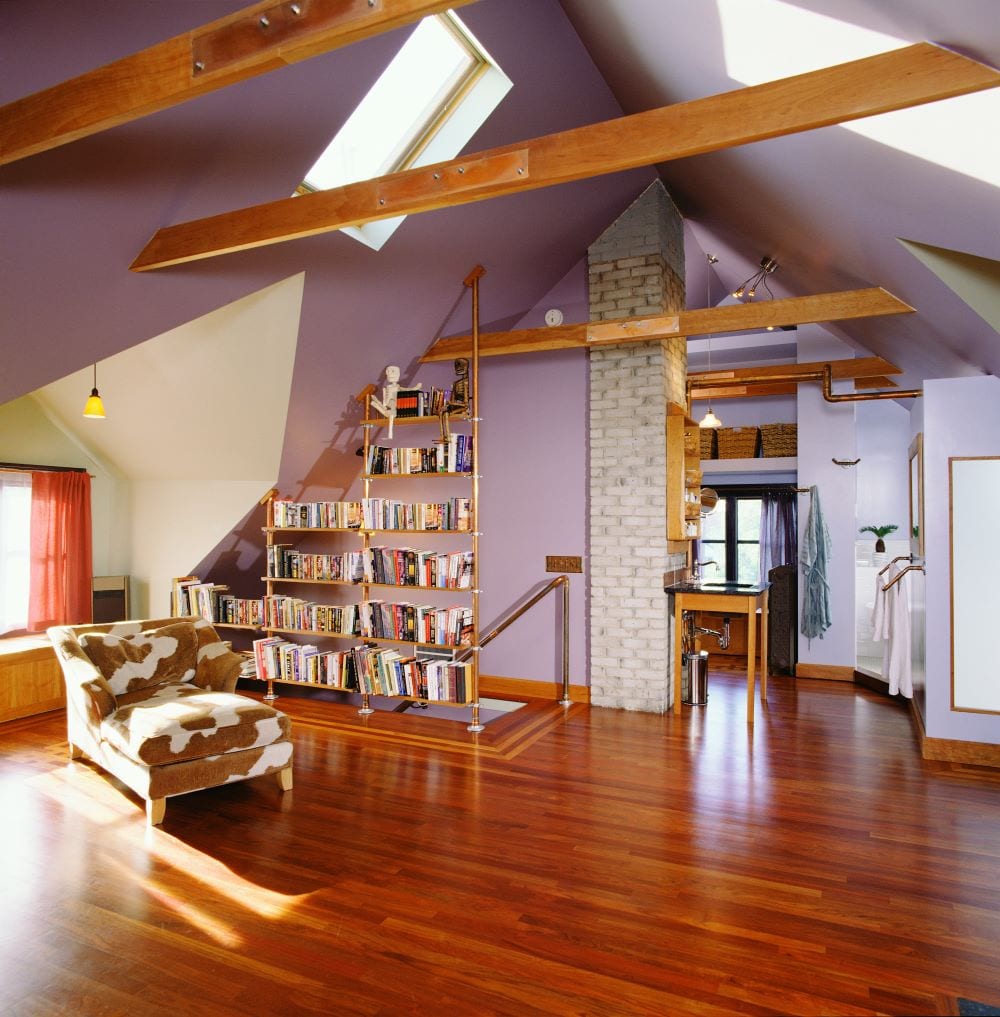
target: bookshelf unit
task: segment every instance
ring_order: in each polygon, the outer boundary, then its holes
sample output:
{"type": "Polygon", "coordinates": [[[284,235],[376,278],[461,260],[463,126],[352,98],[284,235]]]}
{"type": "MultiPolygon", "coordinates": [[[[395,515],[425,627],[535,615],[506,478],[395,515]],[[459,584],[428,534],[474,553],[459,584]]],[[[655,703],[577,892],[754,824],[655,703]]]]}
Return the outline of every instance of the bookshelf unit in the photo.
{"type": "Polygon", "coordinates": [[[471,708],[470,732],[482,732],[479,701],[479,376],[479,280],[484,273],[478,266],[463,282],[472,292],[472,354],[469,366],[470,390],[465,413],[448,417],[448,426],[457,425],[448,443],[438,434],[443,418],[439,414],[394,417],[392,442],[383,437],[391,421],[372,407],[373,385],[358,397],[364,400],[361,501],[294,503],[270,493],[264,530],[267,561],[262,639],[255,642],[258,678],[267,681],[266,699],[275,699],[274,684],[312,685],[361,693],[361,715],[372,714],[371,695],[386,695],[416,703],[471,708]],[[357,589],[360,598],[343,604],[317,603],[292,595],[326,586],[357,589]],[[430,502],[404,501],[414,479],[442,488],[439,500],[430,502]],[[351,534],[353,548],[321,548],[323,535],[351,534]],[[405,594],[422,592],[424,601],[448,593],[449,605],[411,603],[405,594]],[[309,669],[297,678],[278,677],[273,670],[282,658],[286,668],[309,669]],[[286,637],[323,641],[316,653],[282,640],[286,637]],[[349,676],[357,680],[356,690],[337,683],[349,676]],[[304,550],[297,548],[302,537],[318,535],[304,550]],[[423,446],[408,444],[411,435],[423,439],[423,446]]]}
{"type": "MultiPolygon", "coordinates": [[[[702,472],[700,454],[700,435],[697,423],[688,417],[683,407],[670,403],[666,419],[667,505],[667,541],[688,542],[700,537],[700,524],[702,472]]],[[[687,550],[687,542],[681,548],[687,550]]]]}

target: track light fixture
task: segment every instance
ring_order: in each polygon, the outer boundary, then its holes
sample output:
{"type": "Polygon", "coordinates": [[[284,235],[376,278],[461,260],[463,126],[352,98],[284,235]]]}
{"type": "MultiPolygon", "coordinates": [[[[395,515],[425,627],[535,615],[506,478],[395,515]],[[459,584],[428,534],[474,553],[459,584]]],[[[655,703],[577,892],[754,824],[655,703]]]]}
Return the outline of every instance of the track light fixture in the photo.
{"type": "Polygon", "coordinates": [[[758,287],[763,286],[767,292],[770,299],[773,299],[773,294],[767,284],[767,277],[779,267],[776,261],[767,255],[760,259],[760,269],[740,285],[732,294],[734,298],[749,302],[755,297],[758,287]]]}

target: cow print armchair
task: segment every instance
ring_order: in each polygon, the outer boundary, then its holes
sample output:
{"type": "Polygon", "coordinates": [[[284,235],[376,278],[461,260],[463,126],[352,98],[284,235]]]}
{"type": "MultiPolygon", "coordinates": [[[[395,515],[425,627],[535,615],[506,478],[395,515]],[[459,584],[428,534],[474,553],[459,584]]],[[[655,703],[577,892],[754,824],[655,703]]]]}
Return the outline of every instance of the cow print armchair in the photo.
{"type": "Polygon", "coordinates": [[[209,622],[194,617],[55,627],[47,630],[64,673],[67,695],[67,721],[70,758],[86,756],[144,798],[149,826],[162,823],[167,797],[274,773],[283,792],[292,788],[292,744],[289,718],[269,705],[234,692],[242,659],[220,639],[209,622]]]}

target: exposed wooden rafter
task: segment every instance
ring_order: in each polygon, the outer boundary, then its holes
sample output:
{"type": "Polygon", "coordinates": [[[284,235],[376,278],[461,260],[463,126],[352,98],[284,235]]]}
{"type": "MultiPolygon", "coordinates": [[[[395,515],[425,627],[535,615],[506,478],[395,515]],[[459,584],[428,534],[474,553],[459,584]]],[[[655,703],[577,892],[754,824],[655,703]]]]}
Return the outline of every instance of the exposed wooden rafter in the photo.
{"type": "MultiPolygon", "coordinates": [[[[674,314],[586,324],[575,324],[482,334],[480,338],[480,356],[495,356],[631,342],[652,341],[668,338],[762,329],[768,326],[797,325],[913,312],[913,308],[880,287],[685,311],[674,314]]],[[[438,339],[422,358],[424,362],[446,360],[470,355],[472,337],[463,335],[438,339]]]]}
{"type": "Polygon", "coordinates": [[[701,154],[830,125],[997,86],[1000,71],[928,42],[901,49],[816,71],[579,128],[429,166],[293,198],[288,198],[159,229],[130,267],[143,271],[314,235],[352,225],[471,202],[701,154]]]}
{"type": "Polygon", "coordinates": [[[234,83],[416,21],[449,8],[465,6],[475,0],[265,0],[215,21],[0,108],[0,164],[11,162],[127,122],[234,83]]]}

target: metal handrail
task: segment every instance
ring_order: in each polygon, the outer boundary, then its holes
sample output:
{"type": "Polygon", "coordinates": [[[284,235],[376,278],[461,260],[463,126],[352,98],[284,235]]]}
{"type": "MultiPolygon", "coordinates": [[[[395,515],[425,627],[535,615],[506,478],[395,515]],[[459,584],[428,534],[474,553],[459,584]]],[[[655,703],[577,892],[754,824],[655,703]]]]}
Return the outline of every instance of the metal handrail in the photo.
{"type": "MultiPolygon", "coordinates": [[[[524,603],[515,609],[494,628],[479,640],[478,649],[482,649],[554,589],[561,587],[563,591],[562,632],[562,697],[559,701],[562,706],[572,706],[569,690],[569,576],[559,575],[546,584],[543,588],[524,603]]],[[[469,659],[477,648],[469,647],[455,656],[456,663],[469,659]]]]}
{"type": "Polygon", "coordinates": [[[902,560],[913,561],[913,555],[901,555],[894,558],[878,572],[878,576],[881,576],[885,574],[891,566],[902,560]]]}
{"type": "Polygon", "coordinates": [[[898,574],[893,577],[886,585],[882,587],[882,593],[886,592],[903,578],[908,572],[916,570],[926,573],[924,565],[920,564],[911,564],[900,570],[898,574]]]}

